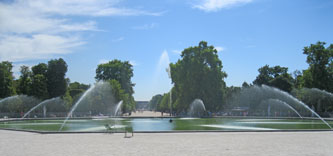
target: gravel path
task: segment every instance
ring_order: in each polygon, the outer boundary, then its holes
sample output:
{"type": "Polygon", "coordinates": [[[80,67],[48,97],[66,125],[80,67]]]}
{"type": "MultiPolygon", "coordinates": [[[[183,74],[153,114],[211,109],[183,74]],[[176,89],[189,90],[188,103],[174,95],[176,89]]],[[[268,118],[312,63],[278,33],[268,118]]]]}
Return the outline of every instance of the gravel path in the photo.
{"type": "Polygon", "coordinates": [[[229,156],[314,156],[333,156],[333,132],[246,132],[234,133],[235,132],[216,133],[138,133],[132,138],[124,138],[124,134],[39,134],[24,132],[20,132],[0,130],[0,156],[21,156],[25,155],[42,156],[107,156],[117,155],[121,156],[154,155],[160,156],[197,155],[216,156],[220,155],[229,156]]]}

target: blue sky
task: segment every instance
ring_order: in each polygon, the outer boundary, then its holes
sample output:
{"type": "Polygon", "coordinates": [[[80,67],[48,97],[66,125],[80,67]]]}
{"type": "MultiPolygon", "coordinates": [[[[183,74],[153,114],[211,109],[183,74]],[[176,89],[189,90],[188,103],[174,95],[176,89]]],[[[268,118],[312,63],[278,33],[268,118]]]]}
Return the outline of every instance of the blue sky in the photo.
{"type": "Polygon", "coordinates": [[[168,62],[176,62],[180,57],[180,52],[185,48],[196,45],[203,40],[216,47],[224,66],[223,70],[227,72],[228,76],[225,80],[228,86],[240,86],[244,81],[252,82],[258,74],[257,69],[266,64],[271,66],[278,65],[289,67],[289,72],[308,68],[305,60],[306,56],[302,54],[302,48],[318,41],[324,41],[329,44],[333,43],[333,20],[333,1],[327,0],[191,0],[138,0],[132,1],[126,0],[11,0],[1,0],[0,5],[0,61],[8,60],[13,62],[15,75],[18,77],[19,66],[24,65],[32,66],[53,58],[64,58],[69,67],[67,75],[72,82],[77,81],[83,83],[94,83],[95,70],[98,64],[117,59],[130,61],[134,67],[134,76],[132,80],[136,85],[134,95],[136,100],[148,100],[155,94],[167,92],[171,87],[170,80],[165,72],[168,62]]]}

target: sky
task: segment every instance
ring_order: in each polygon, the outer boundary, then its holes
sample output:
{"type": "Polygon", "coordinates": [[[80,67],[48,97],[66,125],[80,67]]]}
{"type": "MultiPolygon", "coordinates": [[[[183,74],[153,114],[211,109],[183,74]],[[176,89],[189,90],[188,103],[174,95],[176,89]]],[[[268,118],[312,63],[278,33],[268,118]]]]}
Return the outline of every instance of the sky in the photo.
{"type": "Polygon", "coordinates": [[[323,41],[329,44],[333,44],[333,1],[329,0],[193,0],[63,0],[0,0],[0,61],[11,61],[14,65],[13,69],[15,77],[19,78],[19,69],[23,64],[30,67],[40,63],[46,63],[51,59],[63,58],[68,63],[68,71],[66,75],[73,82],[91,84],[95,83],[95,71],[98,64],[107,62],[114,59],[128,61],[133,65],[134,75],[132,82],[136,84],[134,88],[136,100],[150,100],[153,95],[167,93],[172,86],[171,82],[165,70],[170,62],[175,63],[179,58],[182,50],[191,46],[197,46],[200,41],[206,41],[217,49],[219,57],[222,61],[224,71],[229,75],[225,80],[228,86],[240,86],[244,81],[251,83],[258,74],[258,69],[266,64],[272,66],[278,65],[288,67],[290,73],[296,70],[303,70],[307,68],[306,57],[303,53],[303,48],[319,41],[323,41]]]}

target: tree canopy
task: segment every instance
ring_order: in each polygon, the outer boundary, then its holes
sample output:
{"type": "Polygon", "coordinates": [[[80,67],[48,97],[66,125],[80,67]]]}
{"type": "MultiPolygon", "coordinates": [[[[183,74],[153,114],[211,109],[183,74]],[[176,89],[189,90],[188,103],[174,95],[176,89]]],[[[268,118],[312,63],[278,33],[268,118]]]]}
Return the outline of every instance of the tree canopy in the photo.
{"type": "Polygon", "coordinates": [[[131,79],[133,76],[133,71],[132,67],[134,67],[127,61],[121,61],[116,59],[114,60],[107,62],[109,63],[99,64],[96,70],[96,74],[95,79],[98,81],[108,81],[111,85],[113,90],[113,94],[118,101],[122,100],[123,102],[122,108],[123,112],[130,112],[135,109],[135,103],[133,95],[134,92],[133,87],[135,84],[132,83],[131,79]]]}
{"type": "Polygon", "coordinates": [[[198,46],[190,47],[183,50],[181,54],[181,59],[176,62],[175,64],[171,63],[170,65],[171,69],[171,77],[174,84],[174,89],[178,97],[172,97],[175,108],[178,112],[181,111],[187,111],[189,107],[193,100],[197,99],[201,99],[204,101],[207,110],[214,111],[218,110],[222,108],[223,98],[223,92],[225,85],[224,79],[227,75],[222,69],[222,61],[218,57],[217,50],[212,46],[208,46],[206,41],[201,41],[198,46]]]}
{"type": "Polygon", "coordinates": [[[67,70],[67,65],[65,61],[61,58],[59,59],[54,59],[49,61],[46,75],[47,79],[48,92],[50,97],[51,98],[65,95],[67,88],[67,82],[65,77],[67,70]]]}
{"type": "Polygon", "coordinates": [[[96,70],[96,75],[95,79],[98,81],[104,80],[102,81],[111,80],[116,80],[121,84],[122,90],[123,88],[125,92],[131,95],[134,93],[133,86],[136,85],[131,82],[131,78],[133,77],[133,72],[132,65],[127,61],[122,62],[122,61],[116,59],[114,60],[107,62],[109,63],[99,64],[96,70]]]}
{"type": "Polygon", "coordinates": [[[17,89],[17,93],[19,94],[23,94],[28,95],[30,93],[31,79],[31,72],[28,66],[21,66],[20,73],[21,71],[21,75],[19,79],[19,83],[17,89]]]}
{"type": "Polygon", "coordinates": [[[288,72],[288,68],[279,66],[269,67],[269,65],[266,65],[258,69],[259,73],[259,74],[253,82],[254,83],[252,84],[261,85],[263,84],[272,86],[288,92],[289,92],[292,90],[293,86],[293,79],[289,73],[288,72]]]}
{"type": "Polygon", "coordinates": [[[324,90],[331,91],[332,93],[333,89],[333,44],[332,44],[326,48],[325,47],[326,42],[318,42],[315,44],[311,44],[310,46],[304,47],[303,52],[303,54],[307,55],[307,60],[305,61],[309,64],[309,68],[303,72],[304,86],[308,88],[318,88],[324,90]]]}
{"type": "Polygon", "coordinates": [[[12,70],[13,66],[11,62],[5,61],[4,61],[0,63],[0,98],[4,98],[15,94],[14,85],[13,87],[13,82],[14,78],[12,70]]]}

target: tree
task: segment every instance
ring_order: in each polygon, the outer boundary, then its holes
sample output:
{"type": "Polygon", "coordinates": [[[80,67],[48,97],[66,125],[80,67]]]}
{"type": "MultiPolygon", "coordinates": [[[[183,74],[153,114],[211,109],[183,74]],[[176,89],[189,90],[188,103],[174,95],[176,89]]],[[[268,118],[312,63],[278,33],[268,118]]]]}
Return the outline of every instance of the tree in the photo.
{"type": "Polygon", "coordinates": [[[68,88],[70,96],[74,98],[75,97],[81,94],[87,90],[90,86],[91,85],[87,85],[82,83],[82,84],[78,82],[73,82],[75,83],[70,83],[69,86],[69,88],[68,88]]]}
{"type": "Polygon", "coordinates": [[[242,85],[243,88],[247,88],[251,86],[245,81],[244,81],[242,85]]]}
{"type": "Polygon", "coordinates": [[[163,95],[158,104],[157,110],[163,112],[170,112],[170,109],[168,108],[172,107],[170,105],[170,93],[167,93],[163,94],[163,95]]]}
{"type": "Polygon", "coordinates": [[[14,78],[12,70],[13,66],[11,62],[5,61],[4,61],[0,63],[0,98],[3,98],[14,95],[15,93],[14,87],[13,84],[13,80],[14,78]]]}
{"type": "Polygon", "coordinates": [[[122,99],[123,103],[122,108],[122,112],[125,113],[130,112],[135,109],[135,103],[134,98],[127,93],[121,88],[121,84],[116,80],[112,79],[114,80],[109,80],[109,82],[112,88],[112,93],[116,99],[116,101],[121,101],[122,99]]]}
{"type": "Polygon", "coordinates": [[[231,105],[230,100],[231,100],[236,96],[234,95],[238,95],[242,89],[248,88],[250,87],[246,85],[248,83],[244,82],[243,85],[243,87],[241,88],[242,87],[229,86],[231,87],[226,87],[225,94],[226,105],[227,104],[228,104],[230,105],[226,107],[231,107],[228,109],[233,109],[231,108],[236,106],[231,105]]]}
{"type": "Polygon", "coordinates": [[[35,97],[39,99],[45,100],[46,99],[49,97],[47,84],[47,79],[44,75],[40,74],[35,74],[37,75],[33,75],[32,80],[30,94],[35,97]]]}
{"type": "Polygon", "coordinates": [[[283,67],[279,66],[269,67],[269,65],[266,65],[258,69],[259,74],[253,82],[253,84],[260,85],[264,84],[269,85],[269,81],[270,81],[279,76],[282,75],[289,74],[287,73],[288,69],[287,67],[283,67]]]}
{"type": "Polygon", "coordinates": [[[293,73],[294,85],[294,87],[300,89],[298,88],[303,88],[304,86],[304,82],[303,73],[301,71],[297,70],[296,69],[293,73]]]}
{"type": "Polygon", "coordinates": [[[228,75],[222,71],[222,63],[217,54],[217,50],[212,46],[208,46],[206,41],[201,41],[198,46],[188,48],[183,50],[181,57],[183,57],[174,64],[170,64],[171,68],[171,77],[174,84],[174,89],[178,94],[176,98],[173,97],[173,102],[176,107],[175,109],[179,112],[188,110],[190,105],[195,99],[199,99],[203,100],[207,110],[212,111],[216,111],[222,108],[223,98],[223,91],[225,88],[225,83],[223,79],[228,75]]]}
{"type": "Polygon", "coordinates": [[[131,95],[134,93],[133,86],[136,85],[131,82],[131,78],[133,77],[133,72],[132,65],[127,61],[122,62],[122,61],[116,59],[111,61],[110,61],[107,63],[98,65],[97,69],[96,70],[96,75],[95,79],[98,81],[102,81],[113,80],[113,79],[118,81],[118,83],[119,81],[123,90],[124,88],[124,91],[130,95],[131,95]]]}
{"type": "Polygon", "coordinates": [[[152,110],[156,111],[159,109],[157,109],[159,106],[159,104],[163,97],[161,94],[156,94],[158,95],[153,96],[151,100],[150,100],[148,105],[150,110],[152,110]]]}
{"type": "Polygon", "coordinates": [[[280,75],[269,81],[269,85],[273,86],[274,87],[278,88],[287,92],[291,92],[293,87],[292,79],[289,74],[285,74],[287,75],[280,75]]]}
{"type": "Polygon", "coordinates": [[[21,75],[18,81],[19,82],[18,85],[17,92],[18,94],[22,94],[29,95],[30,94],[31,78],[31,72],[28,66],[21,66],[21,70],[20,68],[21,75]]]}
{"type": "Polygon", "coordinates": [[[285,91],[289,92],[292,90],[294,81],[290,74],[288,72],[288,68],[279,66],[269,67],[269,65],[266,65],[258,69],[259,73],[259,74],[253,82],[253,84],[260,85],[264,84],[267,85],[275,87],[285,91]]]}
{"type": "Polygon", "coordinates": [[[28,95],[31,95],[39,99],[44,100],[49,98],[48,89],[47,72],[48,68],[47,64],[43,63],[39,63],[31,68],[32,72],[31,77],[30,94],[28,95]]]}
{"type": "Polygon", "coordinates": [[[122,62],[122,61],[115,59],[117,60],[110,61],[107,63],[103,64],[99,64],[96,70],[96,74],[95,79],[98,81],[110,81],[111,86],[114,88],[114,95],[119,101],[122,100],[123,102],[122,108],[123,112],[129,112],[135,109],[135,103],[133,95],[134,91],[133,88],[134,84],[130,81],[133,76],[133,72],[132,65],[127,61],[122,62]]]}
{"type": "Polygon", "coordinates": [[[39,63],[38,65],[32,67],[32,71],[33,75],[41,74],[42,75],[46,76],[47,74],[48,67],[47,64],[43,63],[39,63]]]}
{"type": "Polygon", "coordinates": [[[67,82],[65,77],[67,70],[67,65],[65,61],[61,58],[60,59],[56,59],[48,61],[48,67],[46,75],[47,77],[47,86],[50,99],[51,98],[65,95],[67,88],[67,82]]]}
{"type": "Polygon", "coordinates": [[[332,43],[329,47],[325,48],[325,42],[317,42],[317,44],[312,44],[308,47],[304,47],[303,52],[303,54],[307,55],[307,60],[305,61],[309,64],[309,68],[307,70],[303,71],[304,75],[304,86],[308,88],[318,88],[324,90],[331,91],[332,93],[333,89],[333,45],[332,43]]]}

